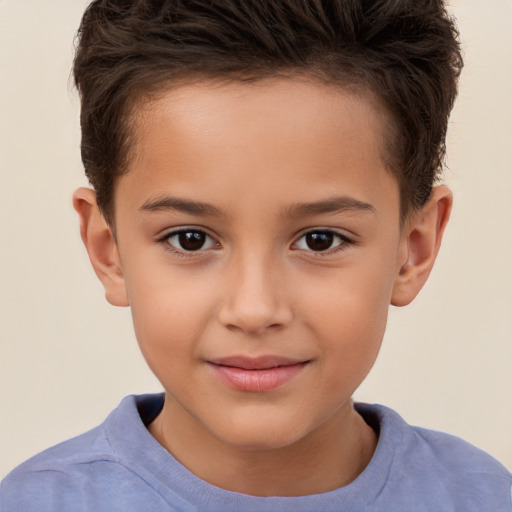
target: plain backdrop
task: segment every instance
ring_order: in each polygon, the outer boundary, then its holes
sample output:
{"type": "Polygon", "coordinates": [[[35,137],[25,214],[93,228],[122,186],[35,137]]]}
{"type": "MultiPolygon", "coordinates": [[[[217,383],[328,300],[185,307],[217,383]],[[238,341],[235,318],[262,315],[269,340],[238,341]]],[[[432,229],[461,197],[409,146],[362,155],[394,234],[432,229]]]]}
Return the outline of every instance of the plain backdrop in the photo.
{"type": "MultiPolygon", "coordinates": [[[[89,264],[79,236],[77,219],[71,205],[71,191],[85,183],[79,153],[79,101],[69,79],[74,37],[86,0],[0,0],[0,477],[18,463],[42,449],[97,425],[125,394],[158,391],[161,387],[146,367],[133,335],[129,310],[109,306],[89,264]]],[[[458,101],[450,123],[446,180],[455,193],[454,211],[438,261],[428,284],[411,307],[393,310],[379,360],[355,397],[360,400],[383,403],[397,409],[408,422],[456,434],[485,449],[512,469],[512,65],[512,0],[458,0],[449,8],[459,21],[466,61],[458,101]]]]}

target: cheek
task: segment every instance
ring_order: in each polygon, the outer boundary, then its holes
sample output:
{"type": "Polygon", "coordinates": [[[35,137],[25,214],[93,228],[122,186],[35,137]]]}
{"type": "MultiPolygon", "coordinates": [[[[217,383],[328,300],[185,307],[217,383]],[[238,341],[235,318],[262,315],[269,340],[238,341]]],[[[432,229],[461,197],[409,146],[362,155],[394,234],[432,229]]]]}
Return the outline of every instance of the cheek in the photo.
{"type": "Polygon", "coordinates": [[[346,332],[371,332],[374,327],[378,332],[385,327],[393,284],[392,270],[388,272],[380,266],[359,265],[360,268],[352,267],[327,274],[319,279],[312,279],[304,288],[309,290],[308,294],[303,294],[304,303],[303,310],[310,312],[308,318],[320,328],[332,331],[346,332]]]}
{"type": "Polygon", "coordinates": [[[305,297],[302,310],[309,313],[304,317],[308,327],[319,341],[319,348],[328,365],[332,360],[340,375],[353,376],[355,380],[362,380],[373,364],[378,353],[386,326],[393,281],[392,271],[388,272],[380,266],[362,265],[358,270],[354,267],[339,270],[336,274],[332,274],[322,282],[317,282],[315,287],[309,286],[312,292],[305,297]]]}
{"type": "Polygon", "coordinates": [[[214,306],[211,290],[194,286],[191,279],[180,279],[176,276],[162,279],[162,273],[154,279],[146,273],[143,279],[128,279],[127,289],[130,302],[135,333],[141,350],[146,360],[157,376],[161,373],[159,369],[179,368],[185,358],[193,357],[200,340],[208,328],[214,306]]]}
{"type": "Polygon", "coordinates": [[[373,294],[364,294],[359,295],[337,294],[327,301],[328,309],[318,310],[318,317],[321,321],[316,324],[315,336],[319,341],[319,349],[321,356],[319,360],[324,389],[330,390],[323,398],[326,404],[346,399],[352,395],[367,376],[376,361],[381,345],[387,323],[388,302],[379,299],[373,294]]]}

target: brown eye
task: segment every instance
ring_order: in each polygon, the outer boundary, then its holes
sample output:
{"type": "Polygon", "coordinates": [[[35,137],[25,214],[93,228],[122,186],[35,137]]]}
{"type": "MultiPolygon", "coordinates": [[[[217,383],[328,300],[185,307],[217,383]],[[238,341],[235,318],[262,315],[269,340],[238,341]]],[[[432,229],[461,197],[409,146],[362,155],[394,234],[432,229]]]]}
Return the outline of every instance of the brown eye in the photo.
{"type": "Polygon", "coordinates": [[[177,250],[187,252],[199,251],[203,249],[210,249],[216,245],[213,239],[204,232],[197,230],[184,230],[170,234],[166,239],[167,243],[177,250]]]}
{"type": "Polygon", "coordinates": [[[188,251],[196,251],[202,248],[205,242],[206,237],[204,233],[196,232],[185,232],[178,235],[178,240],[181,247],[182,248],[188,251]]]}
{"type": "Polygon", "coordinates": [[[321,232],[317,233],[310,233],[306,235],[306,244],[308,248],[314,251],[324,251],[330,249],[332,245],[334,238],[334,234],[331,232],[321,232]]]}
{"type": "Polygon", "coordinates": [[[317,231],[311,231],[302,236],[295,244],[298,249],[316,252],[325,252],[338,247],[342,248],[344,246],[352,243],[348,238],[332,230],[319,230],[317,231]]]}

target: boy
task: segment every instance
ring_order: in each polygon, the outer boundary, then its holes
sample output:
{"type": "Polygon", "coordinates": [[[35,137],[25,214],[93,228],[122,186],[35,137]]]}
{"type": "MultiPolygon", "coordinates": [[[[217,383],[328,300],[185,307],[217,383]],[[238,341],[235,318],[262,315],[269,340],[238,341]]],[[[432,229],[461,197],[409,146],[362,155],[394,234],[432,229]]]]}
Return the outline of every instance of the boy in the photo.
{"type": "Polygon", "coordinates": [[[411,302],[424,284],[433,265],[451,209],[451,195],[447,187],[434,187],[442,162],[447,119],[454,100],[461,63],[455,30],[440,1],[353,1],[283,0],[235,1],[101,0],[91,3],[82,22],[74,75],[82,98],[82,156],[93,190],[79,189],[73,198],[86,248],[111,304],[131,307],[136,335],[144,356],[166,391],[164,396],[128,397],[97,429],[47,451],[16,469],[1,485],[1,511],[36,510],[361,510],[510,511],[511,475],[493,459],[456,438],[407,426],[396,413],[383,407],[353,404],[351,397],[375,361],[384,332],[389,303],[400,307],[411,302]]]}

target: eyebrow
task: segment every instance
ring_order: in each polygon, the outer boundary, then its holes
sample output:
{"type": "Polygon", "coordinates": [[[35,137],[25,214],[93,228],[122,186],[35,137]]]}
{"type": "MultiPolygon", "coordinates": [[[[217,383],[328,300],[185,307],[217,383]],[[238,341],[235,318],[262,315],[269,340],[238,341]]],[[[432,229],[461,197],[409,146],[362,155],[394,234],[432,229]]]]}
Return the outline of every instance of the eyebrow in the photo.
{"type": "MultiPolygon", "coordinates": [[[[318,201],[305,203],[299,203],[292,205],[284,210],[284,216],[295,218],[332,213],[339,213],[345,211],[366,211],[374,213],[376,212],[375,208],[370,204],[356,199],[349,196],[340,196],[318,201]]],[[[165,210],[172,210],[192,215],[221,217],[226,216],[220,209],[211,204],[192,200],[167,196],[163,196],[149,199],[140,207],[140,211],[147,211],[151,212],[165,210]]]]}
{"type": "Polygon", "coordinates": [[[340,213],[344,211],[355,211],[376,213],[375,207],[370,204],[348,196],[338,196],[314,202],[306,203],[299,203],[291,206],[284,211],[285,215],[291,217],[297,218],[330,213],[340,213]]]}
{"type": "Polygon", "coordinates": [[[220,209],[210,204],[191,200],[167,196],[163,196],[149,199],[140,207],[140,211],[147,211],[152,212],[164,210],[174,210],[192,215],[221,217],[225,215],[220,209]]]}

